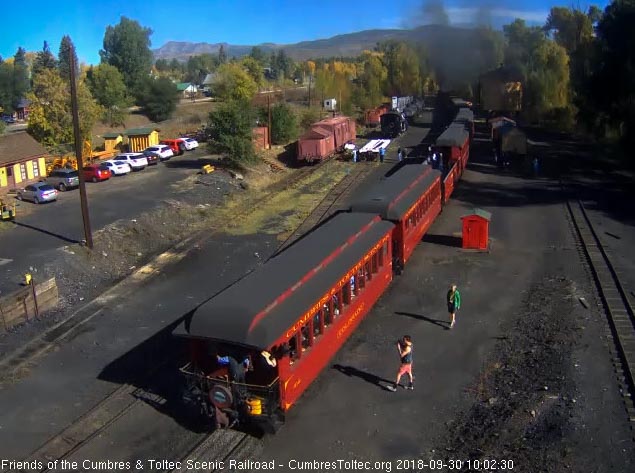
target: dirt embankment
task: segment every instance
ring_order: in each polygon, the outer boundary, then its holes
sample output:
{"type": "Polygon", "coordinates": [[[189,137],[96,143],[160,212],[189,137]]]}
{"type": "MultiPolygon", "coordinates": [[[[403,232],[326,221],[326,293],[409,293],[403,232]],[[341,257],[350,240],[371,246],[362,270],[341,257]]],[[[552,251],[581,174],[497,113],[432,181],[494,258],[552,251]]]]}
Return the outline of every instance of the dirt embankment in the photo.
{"type": "MultiPolygon", "coordinates": [[[[575,289],[572,282],[562,277],[551,277],[529,289],[525,304],[525,311],[519,315],[515,324],[500,341],[495,354],[470,390],[475,397],[473,407],[448,423],[449,433],[440,450],[450,459],[465,459],[480,460],[482,469],[484,460],[496,461],[500,470],[502,461],[513,461],[513,472],[564,471],[583,471],[574,443],[578,426],[579,393],[575,383],[573,354],[583,328],[572,314],[575,289]]],[[[470,471],[465,464],[463,471],[470,471]]]]}

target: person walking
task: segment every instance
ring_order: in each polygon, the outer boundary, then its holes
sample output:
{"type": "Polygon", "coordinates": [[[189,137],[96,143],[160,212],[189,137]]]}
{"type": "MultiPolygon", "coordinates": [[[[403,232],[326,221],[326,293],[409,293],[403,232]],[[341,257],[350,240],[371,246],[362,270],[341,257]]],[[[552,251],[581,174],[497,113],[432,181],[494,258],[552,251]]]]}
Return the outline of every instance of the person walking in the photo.
{"type": "Polygon", "coordinates": [[[353,149],[352,154],[352,159],[355,164],[357,161],[357,149],[353,149]]]}
{"type": "Polygon", "coordinates": [[[402,152],[401,148],[398,148],[397,156],[398,158],[398,162],[401,162],[402,160],[402,152]]]}
{"type": "Polygon", "coordinates": [[[412,373],[413,353],[413,346],[411,337],[408,335],[404,335],[402,339],[397,342],[397,346],[400,358],[400,366],[396,378],[396,382],[392,385],[387,386],[388,390],[395,392],[400,384],[401,377],[405,374],[407,374],[409,378],[409,384],[406,389],[414,390],[414,377],[412,373]]]}
{"type": "Polygon", "coordinates": [[[450,317],[450,323],[449,328],[452,329],[455,324],[455,318],[456,312],[460,309],[461,303],[461,298],[460,293],[457,288],[456,284],[452,284],[447,294],[447,304],[448,310],[450,317]]]}
{"type": "Polygon", "coordinates": [[[384,162],[385,148],[383,147],[381,147],[379,153],[380,163],[382,163],[384,162]]]}

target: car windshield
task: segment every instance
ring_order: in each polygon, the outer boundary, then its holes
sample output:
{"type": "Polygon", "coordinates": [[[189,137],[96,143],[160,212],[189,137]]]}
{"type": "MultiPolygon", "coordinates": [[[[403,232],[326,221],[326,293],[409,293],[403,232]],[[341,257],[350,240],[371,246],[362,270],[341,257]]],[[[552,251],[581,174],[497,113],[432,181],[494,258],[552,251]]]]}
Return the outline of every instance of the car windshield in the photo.
{"type": "Polygon", "coordinates": [[[115,164],[118,165],[122,165],[126,164],[125,162],[121,161],[116,161],[115,164]]]}
{"type": "Polygon", "coordinates": [[[47,184],[42,184],[44,185],[39,185],[38,187],[40,191],[45,191],[54,190],[54,189],[51,185],[47,184]]]}
{"type": "Polygon", "coordinates": [[[78,177],[78,172],[76,171],[71,171],[73,172],[66,173],[67,177],[71,178],[74,177],[78,177]]]}

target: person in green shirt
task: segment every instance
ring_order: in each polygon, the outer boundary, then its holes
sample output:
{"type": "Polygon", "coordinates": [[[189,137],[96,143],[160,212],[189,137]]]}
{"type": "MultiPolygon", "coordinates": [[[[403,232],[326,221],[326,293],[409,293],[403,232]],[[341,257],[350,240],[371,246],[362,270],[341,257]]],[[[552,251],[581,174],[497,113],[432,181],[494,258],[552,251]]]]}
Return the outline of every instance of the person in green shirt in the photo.
{"type": "Polygon", "coordinates": [[[447,301],[448,311],[450,315],[450,323],[449,328],[451,329],[455,324],[455,314],[459,309],[461,305],[461,297],[456,285],[452,283],[446,297],[447,301]]]}

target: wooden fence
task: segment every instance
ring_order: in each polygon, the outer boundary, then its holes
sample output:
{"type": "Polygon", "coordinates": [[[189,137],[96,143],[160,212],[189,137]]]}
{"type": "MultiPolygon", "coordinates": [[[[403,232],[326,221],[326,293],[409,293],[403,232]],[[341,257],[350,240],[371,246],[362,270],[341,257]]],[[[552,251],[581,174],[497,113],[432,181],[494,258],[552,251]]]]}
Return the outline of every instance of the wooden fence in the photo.
{"type": "Polygon", "coordinates": [[[0,330],[9,331],[12,327],[35,318],[42,316],[43,313],[57,305],[58,301],[58,290],[55,277],[37,284],[26,286],[6,296],[0,298],[0,330]]]}

